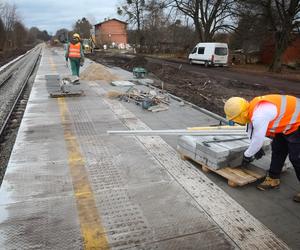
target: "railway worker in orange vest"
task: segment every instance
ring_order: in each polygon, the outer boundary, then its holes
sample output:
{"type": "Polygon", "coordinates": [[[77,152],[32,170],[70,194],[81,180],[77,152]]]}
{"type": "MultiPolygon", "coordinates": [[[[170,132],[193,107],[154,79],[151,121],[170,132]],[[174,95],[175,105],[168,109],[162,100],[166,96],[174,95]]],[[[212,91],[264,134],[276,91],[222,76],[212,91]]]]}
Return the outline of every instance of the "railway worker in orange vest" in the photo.
{"type": "Polygon", "coordinates": [[[79,70],[81,65],[82,67],[84,60],[84,55],[81,43],[79,34],[75,33],[74,33],[71,41],[68,45],[67,50],[65,55],[66,59],[66,61],[70,60],[72,75],[73,75],[78,77],[77,81],[79,78],[79,70]]]}
{"type": "MultiPolygon", "coordinates": [[[[242,165],[245,166],[255,159],[260,159],[264,154],[262,148],[265,136],[272,138],[272,154],[270,167],[268,175],[262,183],[256,187],[261,190],[278,188],[280,184],[280,175],[285,161],[288,155],[291,162],[295,170],[297,178],[300,182],[300,99],[293,96],[285,95],[275,95],[270,95],[260,96],[255,98],[249,102],[242,98],[238,97],[233,97],[227,100],[224,107],[224,110],[228,120],[244,125],[247,124],[248,132],[250,139],[250,144],[248,148],[244,153],[242,165]]],[[[300,192],[294,196],[294,201],[300,202],[300,192]]]]}

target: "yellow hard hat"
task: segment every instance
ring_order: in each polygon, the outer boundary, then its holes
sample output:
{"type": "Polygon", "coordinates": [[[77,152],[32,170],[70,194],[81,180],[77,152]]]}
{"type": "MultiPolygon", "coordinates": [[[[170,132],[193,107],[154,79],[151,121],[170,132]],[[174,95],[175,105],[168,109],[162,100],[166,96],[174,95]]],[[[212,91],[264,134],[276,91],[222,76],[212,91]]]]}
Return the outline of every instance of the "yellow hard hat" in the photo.
{"type": "Polygon", "coordinates": [[[78,33],[74,33],[73,36],[73,38],[77,38],[80,39],[80,35],[78,33]]]}
{"type": "MultiPolygon", "coordinates": [[[[229,99],[228,99],[225,104],[224,107],[224,111],[228,120],[232,120],[237,122],[241,120],[240,119],[243,113],[245,113],[245,111],[248,111],[249,104],[248,101],[243,98],[239,97],[233,97],[229,99]]],[[[241,119],[244,121],[240,123],[246,123],[245,119],[241,119]]],[[[245,118],[247,117],[242,117],[245,118]]]]}

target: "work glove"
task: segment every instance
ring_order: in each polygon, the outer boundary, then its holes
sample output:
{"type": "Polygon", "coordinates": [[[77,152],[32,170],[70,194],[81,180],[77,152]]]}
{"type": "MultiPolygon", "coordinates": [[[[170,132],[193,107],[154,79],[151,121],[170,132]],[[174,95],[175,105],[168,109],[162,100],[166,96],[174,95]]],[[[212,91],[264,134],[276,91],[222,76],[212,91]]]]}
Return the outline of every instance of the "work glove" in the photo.
{"type": "Polygon", "coordinates": [[[243,159],[241,165],[242,167],[246,167],[247,166],[254,160],[253,157],[246,157],[244,154],[243,159]]]}
{"type": "Polygon", "coordinates": [[[257,160],[262,158],[265,154],[264,150],[261,148],[254,156],[255,159],[257,160]]]}

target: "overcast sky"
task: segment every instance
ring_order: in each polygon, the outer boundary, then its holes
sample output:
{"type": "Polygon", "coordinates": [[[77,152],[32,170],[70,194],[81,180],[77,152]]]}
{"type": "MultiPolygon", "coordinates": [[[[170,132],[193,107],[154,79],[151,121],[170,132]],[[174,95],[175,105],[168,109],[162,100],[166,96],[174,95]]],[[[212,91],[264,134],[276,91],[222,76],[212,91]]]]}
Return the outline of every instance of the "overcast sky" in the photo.
{"type": "Polygon", "coordinates": [[[46,30],[49,32],[54,34],[58,29],[63,28],[71,29],[73,24],[79,19],[86,17],[95,23],[101,22],[107,17],[125,20],[116,14],[117,5],[120,1],[116,0],[67,0],[7,0],[7,2],[16,4],[18,13],[26,27],[31,28],[29,27],[35,26],[42,30],[46,30]]]}

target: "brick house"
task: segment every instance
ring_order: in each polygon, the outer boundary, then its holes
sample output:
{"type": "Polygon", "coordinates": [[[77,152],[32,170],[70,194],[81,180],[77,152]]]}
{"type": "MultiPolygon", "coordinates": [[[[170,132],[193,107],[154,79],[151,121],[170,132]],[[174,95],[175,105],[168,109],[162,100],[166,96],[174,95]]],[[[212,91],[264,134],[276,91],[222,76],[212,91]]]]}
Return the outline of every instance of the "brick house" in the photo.
{"type": "MultiPolygon", "coordinates": [[[[282,58],[282,62],[285,64],[293,64],[300,63],[300,36],[297,36],[297,37],[289,46],[284,53],[282,58]]],[[[265,64],[270,64],[272,61],[273,56],[275,51],[274,40],[273,42],[270,38],[262,47],[261,52],[261,62],[265,64]]]]}
{"type": "Polygon", "coordinates": [[[96,43],[99,47],[105,44],[108,45],[115,44],[118,46],[124,46],[128,43],[127,24],[126,22],[121,21],[117,19],[111,19],[94,25],[95,29],[95,35],[96,43]]]}

